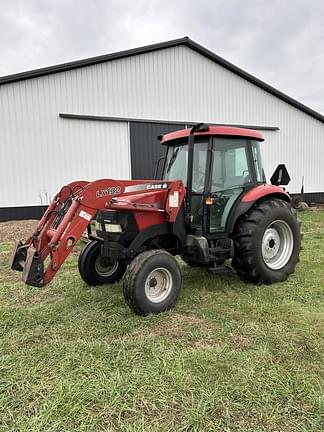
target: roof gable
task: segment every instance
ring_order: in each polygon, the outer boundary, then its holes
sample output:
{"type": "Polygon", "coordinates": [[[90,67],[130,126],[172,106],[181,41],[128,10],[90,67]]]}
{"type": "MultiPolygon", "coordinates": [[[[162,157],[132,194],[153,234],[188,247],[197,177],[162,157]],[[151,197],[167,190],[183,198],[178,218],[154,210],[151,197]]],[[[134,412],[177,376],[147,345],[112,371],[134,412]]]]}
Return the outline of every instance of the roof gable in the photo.
{"type": "Polygon", "coordinates": [[[56,73],[72,70],[78,68],[89,66],[105,62],[133,56],[182,45],[184,45],[188,47],[216,63],[260,88],[310,116],[324,123],[324,116],[318,112],[314,110],[252,75],[221,57],[194,41],[187,37],[182,38],[155,44],[128,50],[118,52],[65,63],[24,72],[14,74],[2,77],[0,77],[0,85],[56,73]]]}

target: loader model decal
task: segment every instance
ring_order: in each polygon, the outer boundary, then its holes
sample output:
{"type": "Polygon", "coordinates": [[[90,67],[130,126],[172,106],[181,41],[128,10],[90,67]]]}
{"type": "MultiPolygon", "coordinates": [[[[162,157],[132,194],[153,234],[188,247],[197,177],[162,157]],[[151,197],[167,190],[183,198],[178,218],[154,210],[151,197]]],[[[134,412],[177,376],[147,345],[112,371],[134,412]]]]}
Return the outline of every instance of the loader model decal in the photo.
{"type": "Polygon", "coordinates": [[[118,187],[109,187],[109,188],[96,191],[96,198],[101,198],[106,196],[113,195],[121,193],[121,187],[117,186],[118,187]]]}

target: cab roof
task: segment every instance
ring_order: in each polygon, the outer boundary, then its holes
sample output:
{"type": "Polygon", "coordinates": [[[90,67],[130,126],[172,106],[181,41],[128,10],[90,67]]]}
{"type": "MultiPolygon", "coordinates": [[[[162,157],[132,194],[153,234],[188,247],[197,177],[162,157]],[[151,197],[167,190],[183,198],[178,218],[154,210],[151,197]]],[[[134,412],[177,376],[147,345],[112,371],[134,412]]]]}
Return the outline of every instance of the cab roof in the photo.
{"type": "MultiPolygon", "coordinates": [[[[194,136],[215,136],[234,137],[241,138],[239,137],[254,139],[260,141],[264,141],[264,137],[260,132],[250,129],[246,128],[242,128],[222,126],[209,126],[208,131],[198,131],[194,132],[194,136]]],[[[171,141],[185,138],[189,136],[191,128],[179,130],[165,134],[161,139],[161,144],[166,144],[171,141]]]]}

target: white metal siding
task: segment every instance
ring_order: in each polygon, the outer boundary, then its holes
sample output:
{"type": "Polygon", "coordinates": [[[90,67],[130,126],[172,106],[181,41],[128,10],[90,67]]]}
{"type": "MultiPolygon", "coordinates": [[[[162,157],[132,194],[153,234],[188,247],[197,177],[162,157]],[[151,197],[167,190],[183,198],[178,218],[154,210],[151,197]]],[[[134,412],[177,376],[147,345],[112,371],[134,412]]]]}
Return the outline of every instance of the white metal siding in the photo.
{"type": "Polygon", "coordinates": [[[5,122],[13,125],[10,129],[6,127],[6,134],[1,136],[0,157],[1,186],[0,207],[23,206],[30,206],[48,204],[50,198],[65,184],[77,179],[90,180],[101,178],[129,178],[131,174],[130,169],[129,144],[129,129],[127,123],[117,122],[89,122],[68,120],[64,122],[58,118],[48,119],[45,107],[45,112],[39,112],[39,120],[33,109],[21,110],[18,114],[17,122],[5,122]]]}
{"type": "Polygon", "coordinates": [[[307,192],[324,191],[324,151],[324,124],[275,97],[185,46],[180,46],[68,71],[0,86],[0,159],[2,180],[0,206],[19,205],[30,203],[39,204],[38,193],[52,193],[64,182],[79,177],[97,178],[102,176],[127,177],[130,173],[127,125],[118,123],[66,120],[58,117],[58,112],[185,122],[196,121],[278,126],[281,131],[265,133],[267,140],[263,147],[263,156],[266,173],[269,177],[278,162],[287,163],[292,179],[290,192],[300,191],[301,177],[305,176],[305,188],[307,192]],[[103,156],[113,152],[113,159],[103,156]],[[8,188],[6,179],[11,179],[8,188]]]}

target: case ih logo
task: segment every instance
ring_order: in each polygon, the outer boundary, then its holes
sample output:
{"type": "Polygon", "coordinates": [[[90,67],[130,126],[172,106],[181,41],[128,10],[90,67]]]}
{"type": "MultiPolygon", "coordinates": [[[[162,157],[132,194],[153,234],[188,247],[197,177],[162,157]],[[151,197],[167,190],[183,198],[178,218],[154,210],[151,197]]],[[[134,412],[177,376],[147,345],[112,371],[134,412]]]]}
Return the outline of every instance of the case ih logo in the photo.
{"type": "Polygon", "coordinates": [[[121,187],[117,186],[118,187],[110,187],[106,189],[96,191],[96,198],[99,198],[104,197],[110,195],[119,194],[121,191],[121,187]]]}
{"type": "Polygon", "coordinates": [[[146,185],[146,189],[165,189],[167,188],[167,184],[165,183],[162,183],[158,184],[150,184],[146,185]]]}

